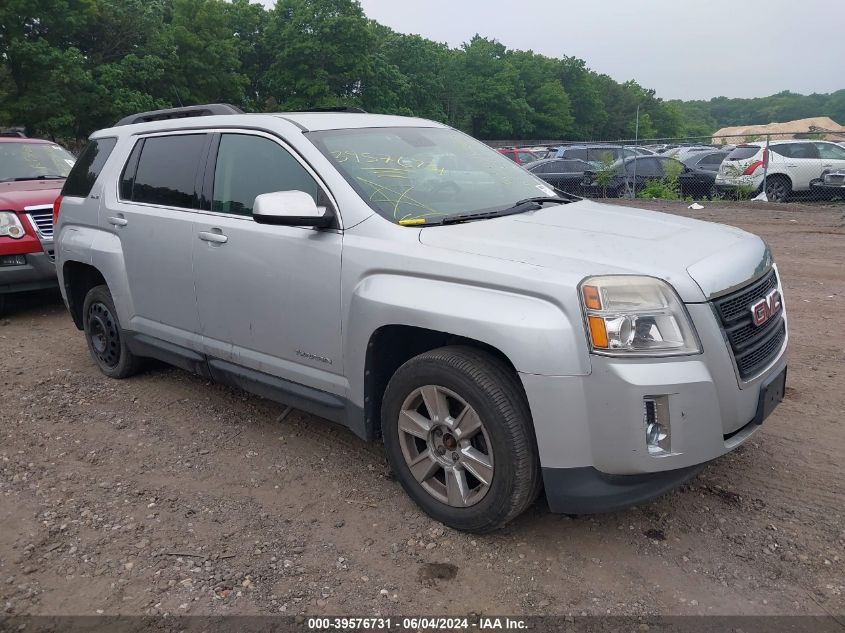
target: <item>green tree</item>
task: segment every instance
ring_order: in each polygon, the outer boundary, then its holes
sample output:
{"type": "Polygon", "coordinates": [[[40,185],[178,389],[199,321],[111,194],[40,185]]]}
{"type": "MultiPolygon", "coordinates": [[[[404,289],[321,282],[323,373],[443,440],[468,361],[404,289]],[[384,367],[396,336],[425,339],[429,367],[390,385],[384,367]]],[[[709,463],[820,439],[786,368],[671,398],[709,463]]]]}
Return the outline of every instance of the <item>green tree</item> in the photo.
{"type": "Polygon", "coordinates": [[[352,0],[279,0],[270,15],[266,39],[267,51],[273,61],[265,74],[263,84],[268,94],[283,108],[298,109],[312,107],[357,104],[361,101],[363,83],[372,73],[373,34],[359,4],[352,0]]]}

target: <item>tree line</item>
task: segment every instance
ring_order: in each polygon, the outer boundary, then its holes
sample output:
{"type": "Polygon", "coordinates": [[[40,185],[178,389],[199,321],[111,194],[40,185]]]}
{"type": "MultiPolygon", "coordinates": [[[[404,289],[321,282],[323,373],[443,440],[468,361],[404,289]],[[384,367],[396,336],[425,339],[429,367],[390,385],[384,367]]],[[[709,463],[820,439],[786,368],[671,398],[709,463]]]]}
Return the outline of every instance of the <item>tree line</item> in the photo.
{"type": "Polygon", "coordinates": [[[0,126],[24,126],[29,134],[77,140],[134,112],[198,103],[228,102],[254,112],[299,110],[317,107],[357,106],[371,112],[411,115],[442,121],[483,139],[617,139],[634,137],[636,109],[640,108],[639,137],[673,137],[714,131],[726,115],[710,102],[666,102],[634,81],[621,83],[589,69],[584,61],[573,57],[550,58],[530,51],[510,50],[497,41],[479,36],[457,48],[414,35],[404,35],[366,18],[357,0],[278,0],[272,9],[242,0],[3,0],[0,12],[0,126]]]}
{"type": "Polygon", "coordinates": [[[693,135],[710,135],[715,130],[731,126],[741,126],[782,122],[822,116],[827,116],[840,124],[845,124],[845,90],[840,90],[830,94],[819,94],[803,95],[787,91],[766,97],[756,98],[735,98],[719,97],[708,100],[682,101],[669,102],[678,108],[686,124],[686,133],[693,135]]]}

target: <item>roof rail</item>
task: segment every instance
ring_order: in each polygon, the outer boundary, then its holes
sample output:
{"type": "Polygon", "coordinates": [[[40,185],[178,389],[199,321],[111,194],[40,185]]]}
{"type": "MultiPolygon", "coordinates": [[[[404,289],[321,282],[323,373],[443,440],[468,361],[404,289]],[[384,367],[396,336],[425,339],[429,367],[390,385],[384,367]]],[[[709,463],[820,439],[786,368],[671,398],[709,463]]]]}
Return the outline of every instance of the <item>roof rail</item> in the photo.
{"type": "Polygon", "coordinates": [[[328,106],[326,107],[318,107],[292,111],[290,112],[305,113],[333,112],[338,113],[368,113],[360,107],[350,106],[328,106]]]}
{"type": "Polygon", "coordinates": [[[127,116],[119,120],[114,127],[138,123],[204,116],[220,115],[243,114],[241,109],[233,105],[222,103],[210,104],[164,109],[139,113],[127,116]]]}

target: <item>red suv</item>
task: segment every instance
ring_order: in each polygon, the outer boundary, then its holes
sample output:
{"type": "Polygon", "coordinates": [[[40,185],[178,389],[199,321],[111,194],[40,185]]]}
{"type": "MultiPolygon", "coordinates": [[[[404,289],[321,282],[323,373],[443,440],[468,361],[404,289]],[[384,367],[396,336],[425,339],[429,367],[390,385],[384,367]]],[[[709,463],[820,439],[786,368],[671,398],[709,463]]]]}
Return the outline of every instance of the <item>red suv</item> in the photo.
{"type": "Polygon", "coordinates": [[[530,150],[511,147],[504,147],[497,150],[500,153],[506,156],[518,164],[523,165],[533,162],[539,159],[539,156],[530,150]]]}
{"type": "Polygon", "coordinates": [[[75,160],[73,155],[62,147],[50,141],[9,136],[0,136],[0,311],[7,294],[11,293],[57,287],[57,280],[54,261],[52,207],[75,160]]]}

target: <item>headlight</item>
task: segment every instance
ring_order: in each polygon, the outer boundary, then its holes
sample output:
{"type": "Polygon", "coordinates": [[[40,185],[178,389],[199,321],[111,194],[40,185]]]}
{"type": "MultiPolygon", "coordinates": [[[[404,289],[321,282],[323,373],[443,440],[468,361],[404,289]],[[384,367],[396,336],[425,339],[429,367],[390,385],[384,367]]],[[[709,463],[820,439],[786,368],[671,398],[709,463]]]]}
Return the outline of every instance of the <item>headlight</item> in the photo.
{"type": "Polygon", "coordinates": [[[640,356],[666,356],[695,354],[701,351],[699,341],[685,308],[670,285],[656,278],[620,275],[588,278],[581,283],[581,300],[584,308],[592,351],[600,354],[640,356]]]}
{"type": "Polygon", "coordinates": [[[19,239],[24,236],[25,231],[17,215],[12,212],[0,212],[0,237],[10,237],[14,239],[19,239]]]}

